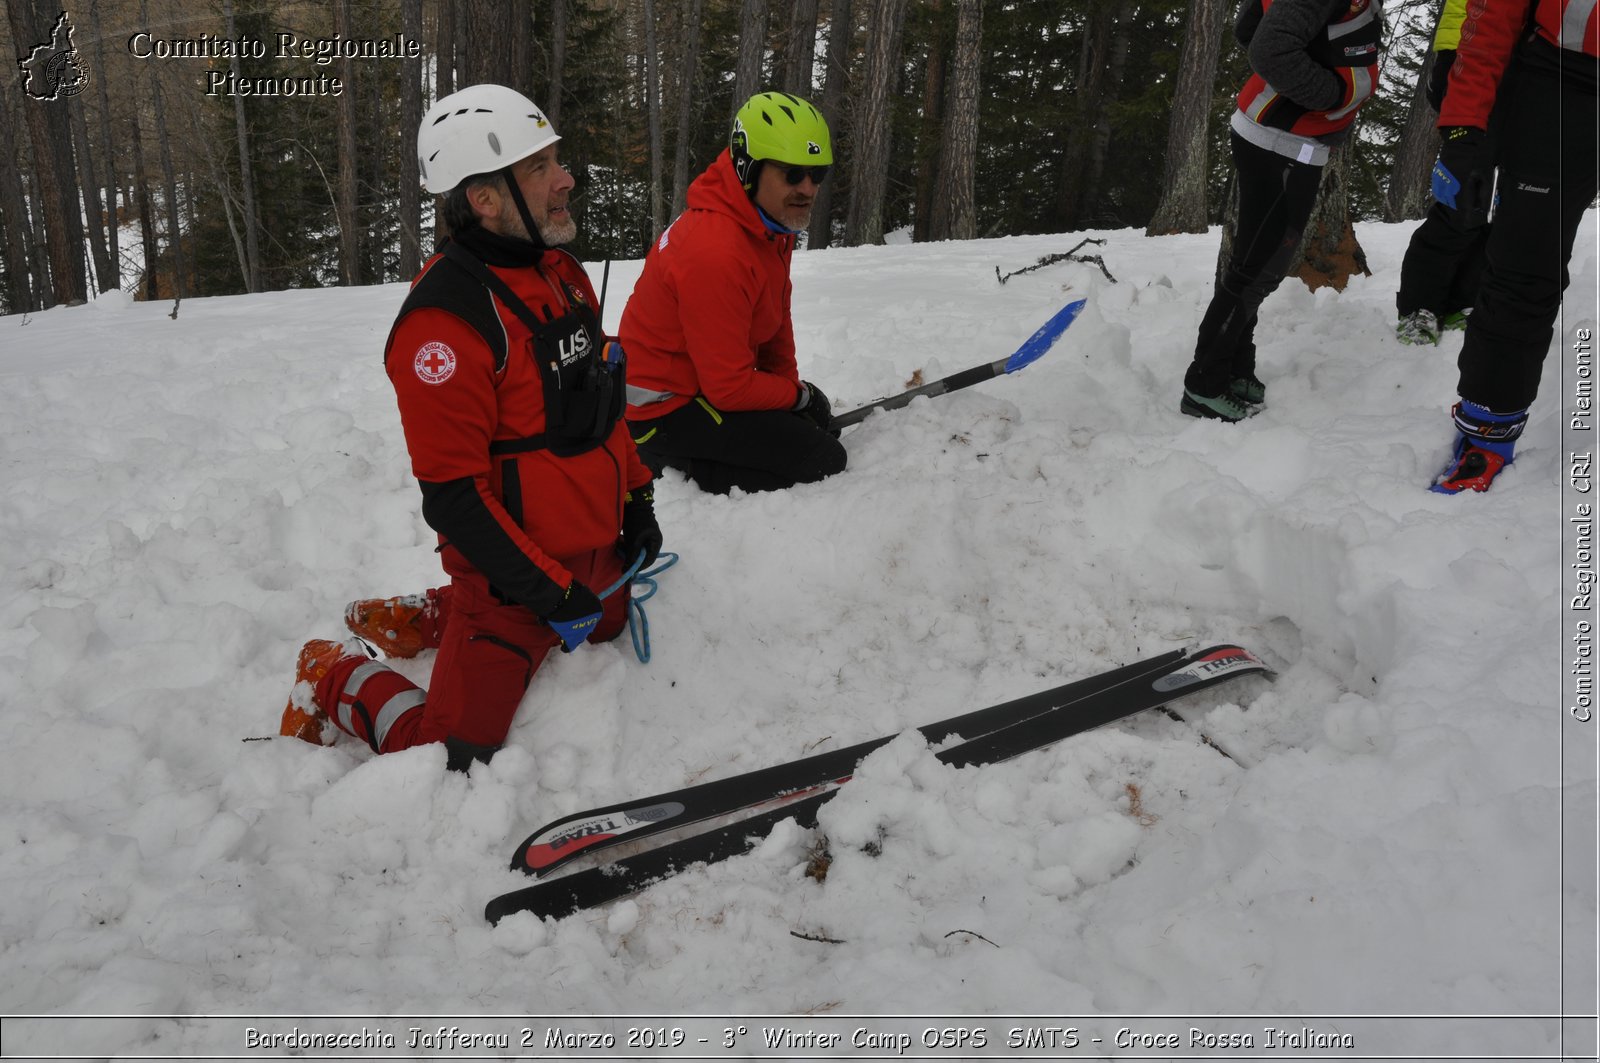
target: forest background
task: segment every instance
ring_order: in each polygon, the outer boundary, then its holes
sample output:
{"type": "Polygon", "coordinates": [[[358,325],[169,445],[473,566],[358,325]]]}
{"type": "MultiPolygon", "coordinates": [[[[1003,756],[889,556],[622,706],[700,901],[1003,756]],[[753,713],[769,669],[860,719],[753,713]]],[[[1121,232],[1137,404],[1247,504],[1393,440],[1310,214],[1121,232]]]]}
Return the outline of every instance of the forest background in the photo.
{"type": "MultiPolygon", "coordinates": [[[[722,150],[736,105],[754,92],[773,88],[813,99],[830,119],[836,156],[805,241],[809,247],[1140,228],[1152,233],[1198,232],[1224,219],[1230,203],[1227,117],[1249,65],[1232,34],[1235,0],[474,0],[209,1],[9,0],[0,35],[17,59],[0,76],[0,109],[13,136],[0,161],[0,314],[36,311],[114,289],[181,304],[182,297],[409,280],[438,240],[432,200],[419,189],[414,134],[428,103],[455,88],[488,80],[515,86],[542,105],[562,136],[561,157],[575,176],[580,255],[589,260],[638,258],[683,206],[687,186],[722,150]],[[324,60],[277,53],[280,34],[334,43],[324,60]],[[218,41],[265,41],[265,55],[238,55],[218,41]],[[218,83],[277,89],[277,95],[218,90],[218,83]],[[400,56],[348,55],[384,42],[400,56]]],[[[1355,137],[1332,159],[1298,272],[1310,285],[1335,284],[1365,267],[1351,221],[1421,217],[1438,138],[1423,94],[1440,0],[1388,0],[1379,96],[1362,110],[1355,137]]]]}

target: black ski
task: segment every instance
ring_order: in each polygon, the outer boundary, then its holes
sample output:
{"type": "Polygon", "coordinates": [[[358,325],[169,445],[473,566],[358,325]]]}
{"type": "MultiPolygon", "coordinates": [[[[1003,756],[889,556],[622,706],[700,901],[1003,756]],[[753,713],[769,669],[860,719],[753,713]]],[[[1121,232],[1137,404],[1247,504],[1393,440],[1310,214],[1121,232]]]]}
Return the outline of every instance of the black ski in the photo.
{"type": "MultiPolygon", "coordinates": [[[[848,779],[861,759],[896,736],[889,735],[840,749],[710,782],[576,813],[542,826],[518,846],[511,863],[512,869],[543,877],[573,860],[609,847],[789,797],[798,792],[848,779]]],[[[1166,670],[1184,657],[1183,651],[1177,650],[1002,704],[952,717],[918,729],[931,744],[940,744],[952,736],[975,737],[1061,707],[1139,675],[1166,670]]]]}
{"type": "MultiPolygon", "coordinates": [[[[1214,646],[1184,658],[1180,652],[1122,668],[1084,682],[1099,682],[1095,690],[1061,701],[1059,690],[1044,693],[1056,696],[1056,704],[939,752],[938,759],[958,767],[1001,761],[1234,678],[1268,671],[1258,659],[1238,646],[1214,646]]],[[[803,827],[815,826],[817,809],[836,792],[854,768],[853,762],[841,778],[821,778],[806,788],[780,793],[769,790],[764,799],[725,809],[723,814],[778,803],[746,818],[603,865],[534,884],[495,898],[486,906],[486,917],[492,924],[515,911],[531,911],[541,917],[559,917],[624,897],[694,864],[714,862],[746,852],[783,820],[793,818],[803,827]]],[[[783,765],[735,779],[747,779],[794,766],[783,765]]],[[[838,752],[843,753],[884,744],[882,740],[838,752]]],[[[956,719],[968,719],[1007,705],[956,719]]]]}

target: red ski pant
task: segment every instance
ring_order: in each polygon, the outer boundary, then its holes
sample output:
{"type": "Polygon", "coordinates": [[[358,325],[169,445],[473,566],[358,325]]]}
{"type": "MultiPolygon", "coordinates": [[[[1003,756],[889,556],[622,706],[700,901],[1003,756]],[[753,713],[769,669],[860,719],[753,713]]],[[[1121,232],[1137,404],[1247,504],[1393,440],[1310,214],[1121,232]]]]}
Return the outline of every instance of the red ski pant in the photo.
{"type": "MultiPolygon", "coordinates": [[[[549,652],[561,643],[552,630],[525,607],[501,602],[481,575],[454,576],[450,585],[436,592],[440,614],[434,631],[439,651],[427,692],[382,663],[352,658],[339,664],[316,686],[315,699],[337,725],[382,754],[438,741],[451,746],[451,766],[462,766],[474,756],[484,759],[503,743],[527,686],[549,652]]],[[[615,549],[607,547],[576,558],[559,559],[562,565],[597,593],[619,580],[624,568],[615,549]]],[[[604,642],[618,637],[626,623],[629,588],[624,586],[603,600],[603,617],[588,642],[604,642]]]]}

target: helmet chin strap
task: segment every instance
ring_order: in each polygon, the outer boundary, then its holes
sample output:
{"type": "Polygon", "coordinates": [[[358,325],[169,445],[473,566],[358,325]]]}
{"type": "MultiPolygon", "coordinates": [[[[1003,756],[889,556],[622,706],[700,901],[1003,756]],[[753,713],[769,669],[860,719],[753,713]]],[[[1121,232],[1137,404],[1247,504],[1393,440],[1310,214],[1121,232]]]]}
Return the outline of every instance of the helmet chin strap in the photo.
{"type": "Polygon", "coordinates": [[[535,221],[521,192],[511,166],[507,166],[501,171],[515,205],[527,231],[529,241],[542,250],[547,247],[535,221]]]}

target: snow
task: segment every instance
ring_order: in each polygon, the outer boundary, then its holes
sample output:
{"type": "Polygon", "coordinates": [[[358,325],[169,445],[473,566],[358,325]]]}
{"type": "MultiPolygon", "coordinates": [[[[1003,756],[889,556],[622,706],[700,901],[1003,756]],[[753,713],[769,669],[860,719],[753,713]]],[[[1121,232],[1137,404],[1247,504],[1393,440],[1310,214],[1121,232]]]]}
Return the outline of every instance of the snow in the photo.
{"type": "MultiPolygon", "coordinates": [[[[1058,265],[995,282],[1083,235],[801,252],[793,273],[801,369],[843,408],[1007,354],[1072,297],[1091,302],[1053,351],[1022,373],[871,418],[845,435],[851,467],[833,480],[767,496],[706,497],[670,473],[656,493],[668,547],[683,555],[649,606],[655,659],[641,666],[624,641],[549,660],[526,697],[504,751],[467,775],[447,773],[437,746],[377,758],[348,738],[328,749],[273,737],[302,640],[340,634],[347,599],[422,590],[440,578],[379,355],[404,285],[184,300],[179,313],[115,293],[86,306],[0,320],[0,535],[8,546],[0,582],[0,1013],[123,1017],[8,1025],[7,1052],[237,1054],[245,1025],[165,1015],[719,1015],[1186,1016],[1492,1015],[1494,1023],[1308,1022],[1366,1030],[1357,1050],[1380,1056],[1444,1047],[1555,1058],[1558,1025],[1509,1017],[1593,1011],[1595,730],[1566,713],[1573,613],[1566,608],[1567,344],[1558,336],[1518,459],[1486,496],[1442,497],[1424,489],[1447,455],[1459,333],[1428,349],[1393,341],[1393,292],[1410,226],[1361,225],[1373,273],[1338,293],[1287,283],[1264,306],[1258,338],[1270,405],[1237,427],[1179,416],[1179,384],[1209,292],[1218,237],[1099,232],[1114,285],[1092,266],[1058,265]],[[1153,716],[1106,727],[1001,765],[951,770],[913,734],[878,750],[820,815],[833,857],[825,882],[803,873],[815,835],[786,823],[747,857],[680,875],[623,902],[561,921],[482,920],[484,902],[527,881],[505,868],[513,845],[540,824],[584,808],[719,777],[912,727],[1177,647],[1241,642],[1278,670],[1182,702],[1189,723],[1153,716]]],[[[1563,335],[1595,326],[1596,222],[1587,218],[1574,257],[1563,335]]],[[[613,329],[640,264],[613,263],[606,319],[613,329]]],[[[1593,1022],[1568,1028],[1568,1045],[1593,1044],[1593,1022]]],[[[431,653],[399,668],[426,683],[431,653]]]]}

